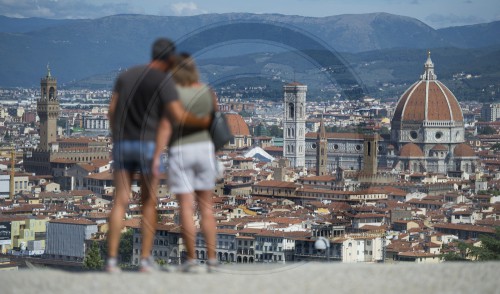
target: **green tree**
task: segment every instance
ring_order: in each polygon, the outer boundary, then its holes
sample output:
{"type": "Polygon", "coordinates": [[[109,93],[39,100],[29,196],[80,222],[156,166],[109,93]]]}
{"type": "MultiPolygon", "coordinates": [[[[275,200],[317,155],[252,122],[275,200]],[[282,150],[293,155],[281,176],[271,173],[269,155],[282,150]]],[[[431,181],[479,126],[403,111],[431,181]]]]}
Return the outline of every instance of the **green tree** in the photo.
{"type": "Polygon", "coordinates": [[[101,270],[104,264],[104,262],[101,257],[100,252],[99,246],[98,246],[97,242],[94,241],[91,246],[91,247],[83,261],[84,268],[90,270],[101,270]]]}
{"type": "Polygon", "coordinates": [[[497,133],[495,129],[493,127],[489,126],[485,126],[485,127],[479,129],[478,132],[479,135],[493,135],[497,133]]]}
{"type": "Polygon", "coordinates": [[[130,263],[132,259],[133,251],[133,231],[134,230],[130,229],[121,234],[119,249],[119,254],[121,262],[126,263],[130,263]]]}
{"type": "Polygon", "coordinates": [[[250,117],[252,116],[252,112],[251,112],[244,110],[239,113],[242,117],[250,117]]]}
{"type": "Polygon", "coordinates": [[[467,257],[470,251],[469,249],[469,245],[463,242],[459,242],[457,245],[458,251],[450,251],[441,255],[441,258],[445,261],[468,261],[467,257]]]}
{"type": "Polygon", "coordinates": [[[381,127],[380,133],[383,134],[390,134],[390,131],[388,127],[382,126],[384,127],[381,127]]]}
{"type": "Polygon", "coordinates": [[[283,129],[279,128],[280,127],[276,125],[272,125],[269,129],[269,135],[273,137],[283,138],[283,129]]]}
{"type": "Polygon", "coordinates": [[[481,242],[481,246],[474,246],[470,245],[471,255],[475,257],[480,261],[485,261],[500,260],[500,227],[495,227],[495,233],[493,236],[487,235],[482,235],[478,238],[481,242]]]}

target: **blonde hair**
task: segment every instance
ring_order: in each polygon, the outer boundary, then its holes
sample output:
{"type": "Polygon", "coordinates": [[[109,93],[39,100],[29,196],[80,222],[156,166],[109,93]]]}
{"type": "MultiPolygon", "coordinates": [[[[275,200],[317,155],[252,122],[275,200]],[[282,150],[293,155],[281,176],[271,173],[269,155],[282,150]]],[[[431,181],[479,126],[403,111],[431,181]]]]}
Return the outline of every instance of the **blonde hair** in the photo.
{"type": "Polygon", "coordinates": [[[190,55],[182,52],[179,56],[176,56],[172,73],[175,82],[182,86],[189,86],[199,82],[199,75],[194,59],[190,55]]]}

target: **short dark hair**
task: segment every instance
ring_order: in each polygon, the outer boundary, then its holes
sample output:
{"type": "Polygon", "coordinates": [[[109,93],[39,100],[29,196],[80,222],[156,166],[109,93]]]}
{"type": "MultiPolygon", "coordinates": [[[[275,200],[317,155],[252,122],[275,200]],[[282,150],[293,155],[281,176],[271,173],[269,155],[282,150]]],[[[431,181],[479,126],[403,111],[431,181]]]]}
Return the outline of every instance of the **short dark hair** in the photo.
{"type": "Polygon", "coordinates": [[[159,38],[153,43],[152,50],[152,59],[154,60],[158,60],[167,61],[175,52],[175,44],[170,40],[166,38],[159,38]]]}

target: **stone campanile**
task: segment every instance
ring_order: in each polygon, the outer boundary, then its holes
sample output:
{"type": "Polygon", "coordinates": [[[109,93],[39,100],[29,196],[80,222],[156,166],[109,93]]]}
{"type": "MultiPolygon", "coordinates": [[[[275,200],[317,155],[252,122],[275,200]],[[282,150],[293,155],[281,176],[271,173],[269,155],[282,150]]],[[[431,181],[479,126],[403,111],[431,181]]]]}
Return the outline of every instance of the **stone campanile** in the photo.
{"type": "Polygon", "coordinates": [[[283,132],[284,139],[283,156],[289,160],[292,167],[305,167],[305,131],[306,109],[306,98],[307,86],[296,82],[285,85],[283,88],[284,92],[284,106],[283,132]]]}
{"type": "Polygon", "coordinates": [[[38,149],[45,151],[50,151],[50,143],[56,141],[57,137],[57,121],[60,111],[59,101],[57,95],[57,82],[56,78],[52,77],[49,66],[47,66],[47,75],[41,79],[41,96],[37,101],[37,111],[40,121],[40,142],[38,149]]]}
{"type": "Polygon", "coordinates": [[[328,175],[328,144],[325,127],[323,118],[322,116],[319,130],[317,135],[316,160],[316,176],[328,175]]]}

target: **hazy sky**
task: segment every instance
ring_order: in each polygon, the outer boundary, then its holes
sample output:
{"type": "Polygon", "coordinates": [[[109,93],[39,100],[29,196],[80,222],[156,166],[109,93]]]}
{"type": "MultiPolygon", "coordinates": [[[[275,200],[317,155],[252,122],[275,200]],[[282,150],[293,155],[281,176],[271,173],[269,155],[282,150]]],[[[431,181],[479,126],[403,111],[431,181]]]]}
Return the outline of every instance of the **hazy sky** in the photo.
{"type": "Polygon", "coordinates": [[[116,14],[133,13],[157,15],[192,15],[208,13],[244,12],[257,13],[275,13],[318,17],[342,14],[385,12],[417,18],[435,28],[479,23],[500,20],[500,0],[341,0],[200,0],[187,1],[171,0],[27,0],[0,0],[0,15],[15,17],[74,18],[94,18],[116,14]]]}

